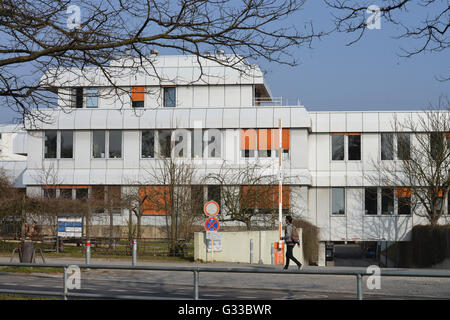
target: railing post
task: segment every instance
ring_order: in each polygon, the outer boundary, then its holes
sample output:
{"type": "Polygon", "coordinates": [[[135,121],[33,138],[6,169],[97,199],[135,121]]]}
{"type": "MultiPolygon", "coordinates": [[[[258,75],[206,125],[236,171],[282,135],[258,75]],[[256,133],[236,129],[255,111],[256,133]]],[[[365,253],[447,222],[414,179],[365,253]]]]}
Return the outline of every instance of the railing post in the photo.
{"type": "Polygon", "coordinates": [[[90,253],[91,245],[90,240],[87,240],[86,245],[86,264],[88,265],[90,264],[91,252],[90,253]]]}
{"type": "Polygon", "coordinates": [[[137,262],[137,241],[135,240],[133,240],[132,245],[132,265],[133,267],[136,266],[137,262]]]}
{"type": "Polygon", "coordinates": [[[361,274],[357,274],[357,299],[359,300],[363,300],[362,283],[362,276],[361,274]]]}
{"type": "Polygon", "coordinates": [[[194,270],[194,300],[198,300],[199,298],[199,272],[198,270],[194,270]]]}
{"type": "Polygon", "coordinates": [[[250,264],[253,264],[253,252],[254,250],[253,239],[250,239],[250,264]]]}
{"type": "Polygon", "coordinates": [[[64,300],[67,300],[67,291],[68,293],[67,284],[67,268],[65,265],[64,269],[63,278],[63,296],[64,300]]]}

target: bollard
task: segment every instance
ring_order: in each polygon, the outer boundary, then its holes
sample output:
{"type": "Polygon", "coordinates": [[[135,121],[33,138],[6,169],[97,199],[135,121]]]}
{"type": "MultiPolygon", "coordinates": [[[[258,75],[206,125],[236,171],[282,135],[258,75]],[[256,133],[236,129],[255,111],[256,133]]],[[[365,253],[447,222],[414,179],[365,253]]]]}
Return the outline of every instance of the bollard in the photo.
{"type": "Polygon", "coordinates": [[[132,265],[133,267],[136,266],[137,262],[137,242],[138,241],[134,240],[132,242],[132,265]]]}
{"type": "Polygon", "coordinates": [[[253,239],[250,239],[250,264],[253,264],[253,239]]]}
{"type": "Polygon", "coordinates": [[[22,240],[21,243],[21,249],[19,252],[20,262],[23,263],[31,263],[33,262],[34,254],[34,245],[33,241],[29,240],[22,240]]]}
{"type": "Polygon", "coordinates": [[[274,254],[275,256],[274,251],[274,244],[272,244],[271,249],[271,264],[274,265],[274,261],[275,259],[274,254]]]}
{"type": "Polygon", "coordinates": [[[90,250],[91,248],[91,244],[89,240],[86,243],[86,264],[89,265],[90,263],[91,254],[90,250]]]}

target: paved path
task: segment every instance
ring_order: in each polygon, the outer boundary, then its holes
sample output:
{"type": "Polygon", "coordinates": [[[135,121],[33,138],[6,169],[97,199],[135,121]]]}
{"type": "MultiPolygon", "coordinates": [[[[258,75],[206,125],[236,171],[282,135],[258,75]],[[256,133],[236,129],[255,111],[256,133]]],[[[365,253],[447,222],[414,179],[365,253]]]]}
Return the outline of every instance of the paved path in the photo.
{"type": "MultiPolygon", "coordinates": [[[[200,298],[209,299],[339,299],[353,299],[356,295],[356,282],[354,276],[312,275],[308,274],[250,274],[228,273],[209,273],[200,273],[200,298]]],[[[180,298],[192,298],[193,272],[153,271],[126,271],[96,270],[92,269],[88,271],[82,271],[82,287],[91,292],[97,290],[104,292],[130,294],[147,294],[156,297],[165,297],[172,296],[180,298]]],[[[418,278],[382,277],[380,290],[367,290],[365,277],[363,281],[364,298],[391,298],[395,299],[408,298],[437,298],[450,299],[450,279],[434,278],[418,278]]],[[[12,279],[23,286],[31,283],[40,287],[47,286],[48,288],[59,286],[62,290],[62,276],[49,274],[34,274],[30,275],[18,274],[10,274],[0,273],[0,288],[5,288],[9,283],[9,288],[14,285],[12,279]]],[[[282,269],[278,266],[274,266],[227,263],[219,263],[209,264],[186,262],[146,262],[138,261],[138,265],[159,266],[190,266],[239,268],[282,269]]],[[[131,265],[130,259],[91,259],[92,264],[131,265]]],[[[76,264],[84,264],[84,259],[70,258],[48,258],[47,263],[76,264]]],[[[344,267],[322,267],[323,268],[344,270],[350,268],[344,267]]],[[[9,262],[9,257],[0,257],[0,262],[9,262]]],[[[305,267],[306,270],[320,267],[305,267]]]]}

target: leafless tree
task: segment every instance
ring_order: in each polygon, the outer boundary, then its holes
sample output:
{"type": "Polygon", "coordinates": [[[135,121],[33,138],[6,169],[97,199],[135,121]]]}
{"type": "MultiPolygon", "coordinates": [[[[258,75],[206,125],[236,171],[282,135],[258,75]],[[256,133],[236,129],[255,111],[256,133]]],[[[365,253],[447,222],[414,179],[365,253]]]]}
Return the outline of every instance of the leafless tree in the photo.
{"type": "MultiPolygon", "coordinates": [[[[389,0],[378,3],[368,0],[359,1],[357,0],[348,1],[344,0],[323,0],[332,10],[333,15],[335,19],[335,27],[334,31],[355,34],[355,38],[346,45],[351,45],[361,40],[368,29],[368,22],[373,23],[375,18],[379,18],[382,23],[390,23],[399,27],[401,31],[397,38],[400,39],[410,39],[417,44],[412,48],[401,48],[401,56],[406,57],[410,57],[422,53],[428,53],[441,52],[447,50],[450,46],[449,31],[450,33],[450,6],[448,1],[430,0],[389,0]],[[368,10],[373,3],[379,5],[379,10],[368,10]],[[414,12],[414,15],[408,17],[409,12],[414,12]]],[[[449,76],[441,76],[439,80],[450,80],[449,76]]]]}
{"type": "Polygon", "coordinates": [[[402,119],[395,118],[392,123],[393,131],[397,140],[384,141],[383,152],[390,154],[397,153],[396,160],[393,156],[391,161],[384,161],[374,162],[378,177],[372,177],[374,183],[378,183],[382,186],[396,187],[397,198],[407,198],[414,214],[426,218],[432,226],[437,225],[445,211],[443,207],[445,198],[450,190],[450,114],[449,110],[450,104],[447,98],[441,97],[437,106],[431,106],[422,113],[402,119]]]}
{"type": "Polygon", "coordinates": [[[124,65],[117,58],[133,55],[133,60],[124,60],[128,69],[136,73],[138,67],[146,66],[138,72],[146,72],[162,81],[171,81],[159,72],[154,65],[155,52],[161,49],[170,53],[195,55],[202,69],[199,79],[206,75],[205,61],[212,61],[248,73],[252,68],[246,60],[264,59],[268,61],[292,65],[296,63],[289,51],[292,47],[310,45],[314,37],[310,24],[305,24],[305,32],[301,33],[295,27],[282,24],[286,18],[299,12],[305,0],[253,0],[235,1],[231,0],[199,1],[190,0],[172,1],[165,0],[159,1],[142,0],[128,1],[95,1],[80,0],[73,4],[70,0],[7,0],[0,3],[0,32],[3,40],[0,46],[0,94],[2,104],[18,112],[21,116],[42,121],[47,119],[45,114],[30,111],[56,106],[56,94],[59,88],[50,81],[65,74],[92,80],[91,76],[102,75],[116,91],[122,91],[114,80],[117,72],[123,73],[124,65]],[[92,67],[97,68],[98,74],[83,75],[92,67]],[[216,52],[232,53],[233,58],[216,52]],[[110,66],[110,61],[117,62],[110,66]]]}
{"type": "MultiPolygon", "coordinates": [[[[251,230],[255,224],[265,227],[274,227],[278,218],[279,207],[278,206],[278,175],[274,174],[272,166],[263,164],[259,162],[249,162],[242,166],[234,166],[224,161],[219,171],[208,174],[204,180],[209,184],[221,186],[221,215],[220,219],[225,222],[240,222],[246,225],[247,230],[251,230]]],[[[283,214],[289,213],[292,207],[286,203],[288,187],[284,187],[283,206],[283,214]]],[[[289,181],[289,177],[284,177],[285,182],[289,181]]]]}
{"type": "Polygon", "coordinates": [[[200,218],[203,217],[202,212],[195,209],[199,203],[203,204],[203,192],[197,192],[195,186],[199,185],[197,174],[197,169],[190,162],[190,160],[171,157],[163,158],[157,158],[154,168],[144,168],[146,177],[140,180],[144,181],[143,185],[140,189],[140,210],[141,215],[148,210],[153,214],[161,215],[165,217],[165,229],[169,243],[169,251],[172,256],[180,252],[180,248],[178,242],[180,239],[189,240],[193,237],[193,226],[200,223],[200,218]]]}

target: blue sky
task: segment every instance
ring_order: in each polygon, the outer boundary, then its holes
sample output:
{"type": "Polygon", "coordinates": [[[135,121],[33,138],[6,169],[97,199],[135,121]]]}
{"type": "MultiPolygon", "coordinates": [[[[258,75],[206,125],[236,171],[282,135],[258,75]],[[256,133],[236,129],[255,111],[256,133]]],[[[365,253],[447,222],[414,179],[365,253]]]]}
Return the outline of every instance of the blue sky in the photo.
{"type": "MultiPolygon", "coordinates": [[[[402,32],[399,28],[381,19],[381,29],[368,30],[362,39],[351,46],[346,46],[356,35],[335,33],[312,44],[314,49],[301,49],[296,51],[294,55],[299,64],[296,68],[263,64],[262,68],[267,72],[267,81],[274,96],[281,96],[295,103],[298,97],[308,110],[359,110],[372,109],[385,110],[422,109],[431,103],[435,104],[441,94],[450,96],[450,81],[440,83],[435,77],[450,75],[450,50],[431,54],[422,54],[409,58],[400,57],[401,48],[411,48],[421,44],[408,39],[395,39],[402,32]]],[[[305,20],[312,19],[315,25],[321,25],[325,28],[332,27],[333,19],[329,9],[324,6],[321,1],[308,2],[303,11],[295,18],[298,26],[305,20]]],[[[410,25],[423,20],[426,15],[423,8],[412,7],[408,13],[402,13],[405,21],[410,25]]]]}
{"type": "MultiPolygon", "coordinates": [[[[292,67],[262,61],[258,62],[266,75],[266,80],[274,97],[281,97],[290,104],[296,104],[298,98],[308,110],[390,110],[423,109],[431,103],[436,103],[440,95],[447,95],[450,99],[450,81],[440,82],[435,78],[441,75],[450,76],[450,50],[431,54],[422,54],[409,58],[400,58],[401,48],[411,48],[418,43],[407,39],[399,40],[394,38],[400,34],[400,29],[381,19],[381,30],[368,30],[363,38],[351,46],[345,46],[348,42],[355,38],[356,34],[334,34],[313,42],[313,49],[302,48],[291,51],[299,65],[292,67]]],[[[299,29],[303,29],[303,23],[312,19],[317,31],[320,27],[328,29],[333,25],[333,19],[329,9],[319,0],[308,1],[302,11],[293,16],[282,24],[295,24],[299,29]]],[[[425,17],[426,13],[420,8],[413,8],[407,13],[402,13],[406,22],[413,24],[425,17]]],[[[6,108],[0,108],[0,123],[11,122],[17,115],[6,108]]]]}

